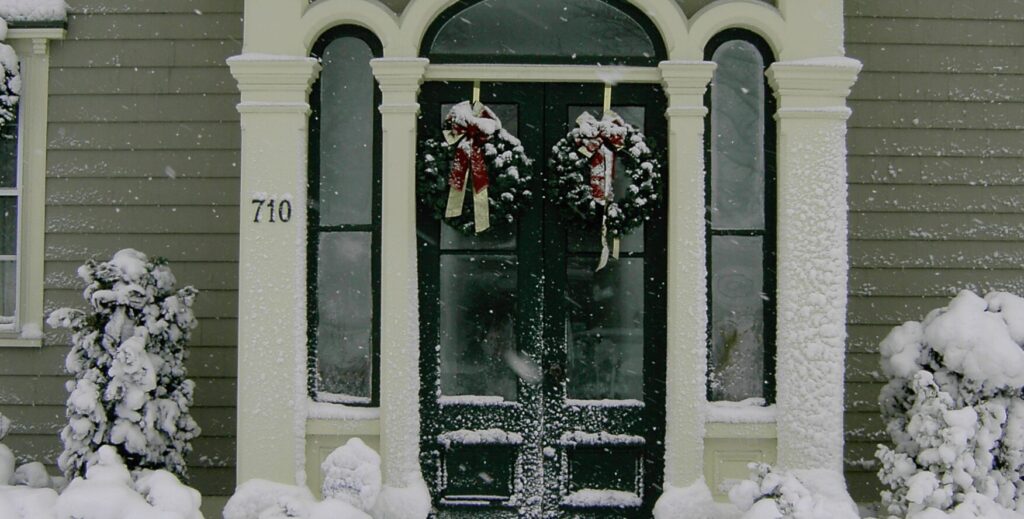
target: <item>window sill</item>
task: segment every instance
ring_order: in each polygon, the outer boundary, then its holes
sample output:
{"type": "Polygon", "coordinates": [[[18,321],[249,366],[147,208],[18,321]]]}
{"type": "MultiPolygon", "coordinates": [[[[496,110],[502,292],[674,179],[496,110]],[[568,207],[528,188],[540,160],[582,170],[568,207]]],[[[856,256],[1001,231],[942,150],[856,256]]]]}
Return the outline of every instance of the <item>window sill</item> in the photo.
{"type": "Polygon", "coordinates": [[[14,333],[2,333],[0,336],[0,348],[10,347],[11,348],[41,348],[43,341],[42,337],[36,338],[26,338],[14,333]]]}
{"type": "Polygon", "coordinates": [[[776,409],[774,405],[765,406],[762,398],[752,398],[737,402],[721,401],[708,403],[708,412],[705,427],[705,438],[763,438],[768,439],[777,438],[776,409]]]}
{"type": "Polygon", "coordinates": [[[310,400],[307,404],[306,434],[327,436],[336,435],[380,435],[379,408],[353,407],[340,404],[317,402],[310,400]]]}

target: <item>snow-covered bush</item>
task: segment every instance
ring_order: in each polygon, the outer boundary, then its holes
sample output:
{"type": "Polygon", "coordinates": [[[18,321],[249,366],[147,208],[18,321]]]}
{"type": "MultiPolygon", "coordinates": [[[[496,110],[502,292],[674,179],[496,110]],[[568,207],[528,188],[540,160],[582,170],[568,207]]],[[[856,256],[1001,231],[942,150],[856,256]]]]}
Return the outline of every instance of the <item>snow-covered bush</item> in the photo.
{"type": "Polygon", "coordinates": [[[966,290],[953,299],[948,306],[931,311],[922,322],[908,322],[893,329],[881,343],[882,369],[889,380],[880,394],[881,411],[894,447],[880,446],[877,453],[882,465],[878,478],[889,488],[882,493],[883,512],[890,517],[929,518],[1024,517],[1024,348],[1024,299],[1007,293],[993,292],[983,299],[966,290]]]}
{"type": "MultiPolygon", "coordinates": [[[[17,114],[17,108],[21,87],[20,69],[17,55],[12,47],[0,42],[0,129],[14,120],[17,114]]],[[[6,40],[7,23],[0,17],[0,41],[6,40]]]]}
{"type": "Polygon", "coordinates": [[[223,513],[224,519],[283,519],[287,518],[308,519],[370,519],[369,515],[347,503],[336,499],[327,499],[317,502],[307,487],[289,485],[258,479],[252,479],[239,486],[225,507],[223,513]]]}
{"type": "Polygon", "coordinates": [[[185,378],[186,343],[196,323],[191,307],[198,291],[190,286],[174,292],[175,278],[163,260],[152,261],[138,251],[127,249],[118,252],[108,262],[89,261],[78,269],[78,276],[88,284],[83,295],[91,308],[89,312],[66,308],[53,311],[46,322],[53,327],[72,330],[72,346],[66,360],[66,368],[75,378],[66,385],[70,395],[67,402],[68,425],[61,432],[64,449],[58,464],[69,478],[82,475],[88,459],[103,445],[113,445],[130,470],[163,468],[181,477],[187,476],[185,457],[191,450],[191,442],[201,431],[190,415],[194,383],[185,378]]]}
{"type": "Polygon", "coordinates": [[[712,519],[718,516],[710,489],[707,486],[702,477],[694,483],[685,487],[677,487],[670,485],[665,485],[664,491],[657,501],[653,510],[653,519],[712,519]]]}
{"type": "Polygon", "coordinates": [[[846,493],[841,474],[825,470],[779,471],[766,464],[751,464],[751,478],[740,482],[729,490],[729,500],[743,512],[742,519],[858,519],[859,515],[856,506],[846,493]]]}
{"type": "Polygon", "coordinates": [[[322,491],[324,498],[343,501],[365,512],[372,510],[381,491],[382,477],[380,467],[380,456],[358,438],[350,438],[346,444],[334,450],[321,465],[324,476],[322,491]]]}
{"type": "Polygon", "coordinates": [[[75,478],[57,499],[54,507],[55,519],[204,519],[200,511],[201,499],[199,492],[180,483],[174,475],[165,470],[139,470],[133,477],[113,446],[102,446],[89,459],[86,465],[84,477],[75,478]]]}

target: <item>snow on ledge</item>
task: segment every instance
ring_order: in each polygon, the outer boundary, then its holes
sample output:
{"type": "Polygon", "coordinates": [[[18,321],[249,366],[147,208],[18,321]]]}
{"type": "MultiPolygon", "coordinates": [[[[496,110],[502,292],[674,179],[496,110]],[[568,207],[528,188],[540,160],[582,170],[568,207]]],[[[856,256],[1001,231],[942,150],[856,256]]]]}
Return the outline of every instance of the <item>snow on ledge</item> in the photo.
{"type": "Polygon", "coordinates": [[[593,489],[585,488],[571,493],[565,496],[562,500],[562,505],[573,507],[616,507],[620,508],[629,507],[638,507],[642,505],[642,499],[633,492],[616,490],[602,489],[593,489]]]}
{"type": "Polygon", "coordinates": [[[708,403],[707,412],[707,423],[732,423],[736,424],[749,423],[775,423],[777,414],[775,404],[765,406],[764,398],[750,398],[738,402],[730,401],[716,401],[708,403]]]}
{"type": "Polygon", "coordinates": [[[462,429],[460,430],[448,432],[438,435],[438,442],[446,448],[450,448],[453,444],[458,446],[481,445],[520,445],[523,441],[522,435],[514,432],[509,432],[499,429],[471,430],[462,429]]]}
{"type": "Polygon", "coordinates": [[[66,5],[64,0],[0,0],[0,17],[8,22],[29,22],[52,21],[66,21],[66,5]]]}
{"type": "Polygon", "coordinates": [[[356,407],[348,406],[340,404],[320,402],[309,400],[307,403],[307,418],[312,419],[335,420],[368,420],[379,419],[380,415],[380,408],[356,407]]]}

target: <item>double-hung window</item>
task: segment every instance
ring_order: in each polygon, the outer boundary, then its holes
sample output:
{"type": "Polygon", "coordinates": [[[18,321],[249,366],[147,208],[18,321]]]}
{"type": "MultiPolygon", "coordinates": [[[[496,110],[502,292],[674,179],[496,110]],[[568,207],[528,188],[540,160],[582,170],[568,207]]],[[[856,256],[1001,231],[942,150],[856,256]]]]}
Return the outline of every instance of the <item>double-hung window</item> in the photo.
{"type": "Polygon", "coordinates": [[[377,108],[380,104],[379,91],[370,67],[370,60],[383,54],[380,43],[370,32],[360,28],[346,26],[333,29],[324,35],[315,46],[313,55],[321,59],[322,71],[311,95],[309,210],[308,238],[310,379],[310,396],[319,402],[377,406],[380,338],[381,146],[381,120],[377,108]]]}
{"type": "Polygon", "coordinates": [[[738,401],[750,398],[763,398],[770,403],[773,399],[774,381],[775,275],[775,160],[774,102],[763,74],[773,59],[770,49],[763,39],[748,31],[733,29],[718,34],[706,47],[706,59],[717,65],[707,97],[709,106],[707,162],[709,166],[706,188],[706,227],[709,312],[708,327],[709,375],[708,396],[710,400],[738,401]]]}
{"type": "Polygon", "coordinates": [[[43,245],[45,208],[46,138],[50,41],[64,38],[64,21],[46,22],[13,22],[3,43],[12,47],[16,55],[21,79],[21,90],[13,120],[5,123],[0,131],[0,346],[40,346],[42,342],[43,294],[43,245]]]}

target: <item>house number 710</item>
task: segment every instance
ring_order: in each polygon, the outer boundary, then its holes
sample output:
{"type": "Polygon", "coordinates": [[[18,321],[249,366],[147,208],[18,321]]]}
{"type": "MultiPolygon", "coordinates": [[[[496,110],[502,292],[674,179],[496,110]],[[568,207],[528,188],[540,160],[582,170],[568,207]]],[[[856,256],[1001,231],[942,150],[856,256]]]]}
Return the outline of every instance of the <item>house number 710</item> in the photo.
{"type": "Polygon", "coordinates": [[[256,205],[253,223],[262,223],[265,215],[269,223],[286,222],[290,221],[292,214],[292,206],[290,200],[260,199],[252,199],[251,203],[256,205]]]}

